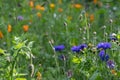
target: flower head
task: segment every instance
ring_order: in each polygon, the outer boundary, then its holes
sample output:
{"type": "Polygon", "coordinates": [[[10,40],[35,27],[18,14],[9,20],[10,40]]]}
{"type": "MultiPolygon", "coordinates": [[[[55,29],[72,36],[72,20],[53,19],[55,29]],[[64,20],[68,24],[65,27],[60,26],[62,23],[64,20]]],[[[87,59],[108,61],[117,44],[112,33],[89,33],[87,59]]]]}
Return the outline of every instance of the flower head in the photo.
{"type": "Polygon", "coordinates": [[[110,48],[111,48],[111,44],[107,42],[100,42],[97,46],[98,49],[105,49],[103,50],[110,48]]]}
{"type": "Polygon", "coordinates": [[[3,34],[1,30],[0,32],[0,39],[4,38],[3,37],[3,34]]]}
{"type": "Polygon", "coordinates": [[[18,16],[17,19],[18,20],[22,20],[25,19],[21,16],[18,16]]]}
{"type": "Polygon", "coordinates": [[[39,10],[44,11],[46,9],[44,7],[40,5],[36,5],[35,9],[36,7],[36,10],[39,10]]]}
{"type": "Polygon", "coordinates": [[[24,25],[23,28],[24,32],[27,32],[29,28],[29,26],[28,25],[24,25]]]}
{"type": "Polygon", "coordinates": [[[54,50],[56,51],[60,51],[64,50],[65,46],[63,45],[57,45],[59,46],[54,46],[54,50]]]}
{"type": "Polygon", "coordinates": [[[113,69],[115,67],[115,63],[111,60],[107,61],[107,67],[111,69],[113,69]]]}
{"type": "Polygon", "coordinates": [[[109,55],[104,53],[106,52],[103,50],[102,49],[99,53],[99,56],[102,61],[108,61],[109,59],[109,55]]]}
{"type": "Polygon", "coordinates": [[[10,24],[9,23],[7,28],[8,32],[11,32],[12,30],[12,28],[10,24]]]}
{"type": "Polygon", "coordinates": [[[55,8],[55,4],[53,3],[51,3],[50,6],[50,8],[55,8]]]}
{"type": "Polygon", "coordinates": [[[74,4],[74,7],[78,9],[82,8],[82,5],[80,4],[74,4]]]}
{"type": "Polygon", "coordinates": [[[34,7],[34,3],[35,2],[31,1],[30,0],[29,5],[32,9],[34,7]]]}

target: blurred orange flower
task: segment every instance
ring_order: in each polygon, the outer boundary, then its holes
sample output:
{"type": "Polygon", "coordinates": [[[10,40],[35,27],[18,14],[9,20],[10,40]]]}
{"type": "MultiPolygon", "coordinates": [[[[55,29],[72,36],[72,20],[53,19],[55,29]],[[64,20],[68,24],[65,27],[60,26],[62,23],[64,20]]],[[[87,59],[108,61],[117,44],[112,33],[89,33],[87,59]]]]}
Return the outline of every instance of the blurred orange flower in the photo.
{"type": "Polygon", "coordinates": [[[1,30],[0,32],[0,39],[4,38],[3,37],[3,34],[1,30]]]}
{"type": "Polygon", "coordinates": [[[7,28],[8,32],[11,32],[12,30],[12,28],[10,24],[9,23],[7,28]]]}
{"type": "Polygon", "coordinates": [[[32,9],[34,7],[34,3],[35,2],[31,1],[30,0],[29,5],[32,9]]]}
{"type": "Polygon", "coordinates": [[[94,20],[94,15],[92,13],[90,16],[90,21],[93,22],[94,20]]]}
{"type": "Polygon", "coordinates": [[[93,0],[93,3],[96,4],[97,4],[98,0],[93,0]]]}
{"type": "Polygon", "coordinates": [[[37,15],[39,17],[41,17],[42,16],[40,12],[38,12],[37,15]]]}
{"type": "Polygon", "coordinates": [[[23,25],[23,28],[24,32],[27,32],[29,28],[29,26],[27,25],[23,25]]]}
{"type": "Polygon", "coordinates": [[[42,74],[39,72],[37,72],[37,80],[42,80],[42,74]]]}
{"type": "Polygon", "coordinates": [[[36,5],[35,9],[36,7],[36,10],[39,10],[44,11],[46,9],[44,7],[40,5],[36,5]]]}
{"type": "Polygon", "coordinates": [[[54,8],[55,6],[54,2],[53,4],[52,2],[50,5],[50,8],[54,8]]]}
{"type": "Polygon", "coordinates": [[[78,9],[82,8],[82,5],[80,4],[74,4],[74,7],[78,9]]]}
{"type": "Polygon", "coordinates": [[[58,12],[63,12],[63,9],[62,8],[58,8],[58,12]]]}

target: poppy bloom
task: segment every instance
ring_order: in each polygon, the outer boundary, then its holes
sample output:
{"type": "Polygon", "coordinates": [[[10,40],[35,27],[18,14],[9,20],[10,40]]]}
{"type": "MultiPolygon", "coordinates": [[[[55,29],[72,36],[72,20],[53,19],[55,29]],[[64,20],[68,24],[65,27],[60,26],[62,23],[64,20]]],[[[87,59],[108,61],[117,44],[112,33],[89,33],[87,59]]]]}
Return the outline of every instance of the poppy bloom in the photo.
{"type": "Polygon", "coordinates": [[[50,6],[50,8],[55,8],[55,4],[53,3],[51,3],[50,6]]]}
{"type": "Polygon", "coordinates": [[[109,55],[104,53],[106,52],[103,50],[102,49],[99,53],[99,56],[102,61],[108,61],[109,59],[109,55]]]}
{"type": "Polygon", "coordinates": [[[24,25],[23,28],[24,32],[27,32],[29,28],[29,26],[28,25],[24,25]]]}
{"type": "Polygon", "coordinates": [[[37,15],[39,17],[41,17],[42,16],[40,12],[38,12],[37,15]]]}
{"type": "Polygon", "coordinates": [[[0,30],[0,39],[2,39],[3,38],[3,34],[0,30]]]}
{"type": "Polygon", "coordinates": [[[107,61],[107,67],[111,69],[113,69],[115,67],[115,63],[111,60],[107,61]]]}
{"type": "Polygon", "coordinates": [[[54,50],[56,51],[60,51],[64,50],[65,46],[63,45],[57,45],[59,46],[54,46],[54,50]]]}
{"type": "Polygon", "coordinates": [[[97,4],[98,0],[93,0],[93,3],[96,4],[97,4]]]}
{"type": "Polygon", "coordinates": [[[35,2],[31,1],[30,0],[29,5],[32,9],[34,7],[34,3],[35,2]]]}
{"type": "Polygon", "coordinates": [[[82,5],[80,4],[74,4],[74,7],[78,9],[82,8],[82,5]]]}
{"type": "Polygon", "coordinates": [[[110,48],[111,48],[111,44],[107,42],[101,42],[97,45],[97,49],[105,49],[103,50],[110,48]]]}
{"type": "Polygon", "coordinates": [[[36,10],[39,10],[44,11],[46,9],[44,7],[40,5],[36,5],[35,9],[36,7],[36,10]]]}
{"type": "Polygon", "coordinates": [[[90,21],[93,22],[94,20],[94,15],[92,13],[90,16],[90,21]]]}
{"type": "Polygon", "coordinates": [[[12,28],[10,24],[9,23],[7,28],[8,32],[11,32],[12,30],[12,28]]]}

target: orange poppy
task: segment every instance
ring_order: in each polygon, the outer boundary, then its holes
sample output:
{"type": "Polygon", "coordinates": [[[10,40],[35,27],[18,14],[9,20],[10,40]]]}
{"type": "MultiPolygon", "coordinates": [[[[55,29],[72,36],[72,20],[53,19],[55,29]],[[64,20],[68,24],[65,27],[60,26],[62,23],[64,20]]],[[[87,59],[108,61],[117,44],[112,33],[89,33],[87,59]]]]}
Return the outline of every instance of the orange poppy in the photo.
{"type": "Polygon", "coordinates": [[[4,38],[3,37],[3,34],[1,30],[0,32],[0,39],[4,38]]]}
{"type": "Polygon", "coordinates": [[[31,1],[30,0],[29,5],[32,9],[34,7],[34,3],[35,2],[31,1]]]}
{"type": "Polygon", "coordinates": [[[39,17],[41,17],[42,16],[40,12],[38,12],[37,15],[39,17]]]}
{"type": "Polygon", "coordinates": [[[23,28],[24,32],[27,32],[29,28],[29,26],[27,25],[23,25],[23,28]]]}
{"type": "Polygon", "coordinates": [[[43,11],[46,9],[44,7],[40,5],[36,5],[36,10],[40,10],[43,11]]]}
{"type": "Polygon", "coordinates": [[[11,32],[12,30],[12,28],[10,24],[9,23],[7,28],[8,32],[11,32]]]}
{"type": "Polygon", "coordinates": [[[74,7],[78,9],[82,8],[82,5],[80,4],[74,4],[74,7]]]}
{"type": "Polygon", "coordinates": [[[92,13],[90,16],[90,21],[93,22],[94,20],[94,15],[92,13]]]}
{"type": "Polygon", "coordinates": [[[96,4],[97,4],[98,0],[93,0],[93,3],[96,4]]]}

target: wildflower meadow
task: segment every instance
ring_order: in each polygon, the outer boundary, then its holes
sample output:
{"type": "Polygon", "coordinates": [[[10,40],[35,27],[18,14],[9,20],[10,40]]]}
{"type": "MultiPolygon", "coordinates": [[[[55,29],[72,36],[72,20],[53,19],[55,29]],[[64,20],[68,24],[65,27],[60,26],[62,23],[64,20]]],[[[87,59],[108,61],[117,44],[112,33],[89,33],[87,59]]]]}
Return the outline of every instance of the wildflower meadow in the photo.
{"type": "Polygon", "coordinates": [[[120,80],[120,0],[0,0],[0,80],[120,80]]]}

